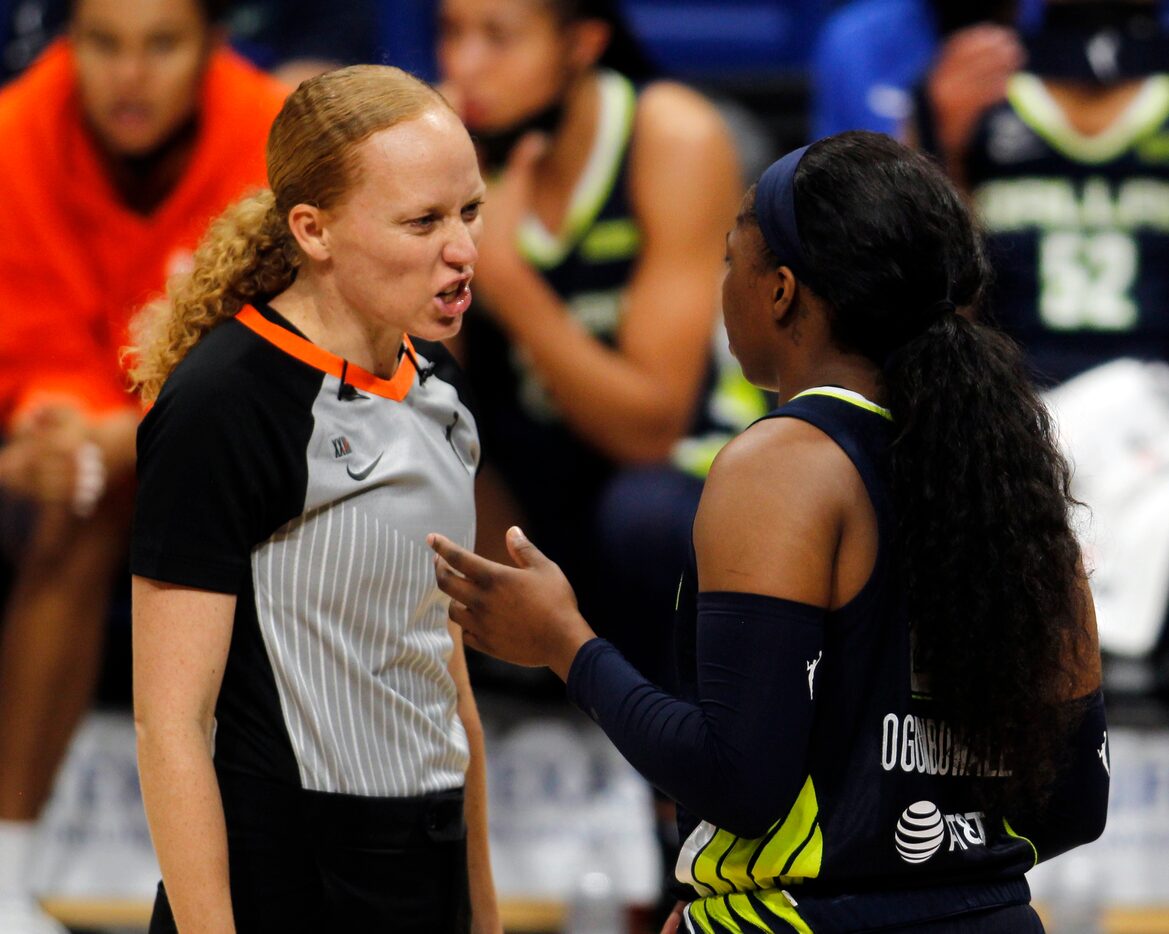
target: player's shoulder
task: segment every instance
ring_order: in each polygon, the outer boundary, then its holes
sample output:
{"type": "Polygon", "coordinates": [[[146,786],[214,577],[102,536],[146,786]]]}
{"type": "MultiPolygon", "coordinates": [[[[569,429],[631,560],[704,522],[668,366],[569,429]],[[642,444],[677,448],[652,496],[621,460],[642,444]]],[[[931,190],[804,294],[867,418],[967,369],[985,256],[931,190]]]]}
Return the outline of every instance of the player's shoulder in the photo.
{"type": "Polygon", "coordinates": [[[833,438],[809,422],[794,417],[774,417],[760,420],[730,441],[714,459],[707,481],[708,485],[746,494],[768,497],[781,489],[814,491],[831,488],[823,482],[826,477],[839,476],[850,469],[847,455],[833,438]]]}
{"type": "Polygon", "coordinates": [[[741,188],[740,169],[733,138],[716,105],[694,90],[677,82],[659,81],[646,86],[640,93],[630,149],[629,180],[635,213],[643,224],[656,224],[661,231],[676,233],[707,225],[706,216],[700,211],[682,211],[678,194],[684,190],[690,199],[698,198],[718,204],[710,210],[720,210],[725,202],[728,223],[741,188]]]}
{"type": "Polygon", "coordinates": [[[680,82],[668,80],[656,80],[643,87],[638,95],[634,132],[639,143],[642,147],[664,145],[673,146],[702,145],[729,140],[729,130],[715,104],[700,92],[680,82]]]}

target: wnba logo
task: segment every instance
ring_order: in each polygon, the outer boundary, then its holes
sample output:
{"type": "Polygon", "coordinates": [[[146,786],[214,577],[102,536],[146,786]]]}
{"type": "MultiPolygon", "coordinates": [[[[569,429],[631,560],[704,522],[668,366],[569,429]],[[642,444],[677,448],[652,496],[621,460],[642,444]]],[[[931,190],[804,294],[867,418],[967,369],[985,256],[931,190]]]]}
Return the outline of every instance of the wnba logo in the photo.
{"type": "Polygon", "coordinates": [[[918,801],[902,812],[897,824],[895,835],[895,845],[898,853],[904,861],[915,864],[925,862],[933,856],[941,846],[945,836],[945,823],[939,808],[930,801],[918,801]]]}

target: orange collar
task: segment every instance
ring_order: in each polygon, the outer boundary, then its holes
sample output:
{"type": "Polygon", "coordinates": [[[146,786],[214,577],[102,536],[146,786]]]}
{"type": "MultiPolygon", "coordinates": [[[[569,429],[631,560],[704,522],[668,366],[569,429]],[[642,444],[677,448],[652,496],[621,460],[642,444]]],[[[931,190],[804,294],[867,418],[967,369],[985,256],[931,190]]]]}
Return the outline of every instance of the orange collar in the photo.
{"type": "Polygon", "coordinates": [[[323,349],[304,338],[266,318],[251,305],[243,307],[235,317],[240,323],[283,351],[314,368],[339,378],[344,374],[345,383],[359,390],[397,401],[403,401],[413,384],[416,372],[414,348],[407,335],[403,335],[404,349],[395,372],[390,379],[384,379],[323,349]]]}

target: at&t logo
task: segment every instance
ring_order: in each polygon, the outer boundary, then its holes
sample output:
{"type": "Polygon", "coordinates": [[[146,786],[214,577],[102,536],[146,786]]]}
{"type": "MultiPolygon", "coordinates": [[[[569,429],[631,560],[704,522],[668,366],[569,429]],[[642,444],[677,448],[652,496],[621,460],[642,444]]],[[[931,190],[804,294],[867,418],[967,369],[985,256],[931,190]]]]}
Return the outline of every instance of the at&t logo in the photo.
{"type": "Polygon", "coordinates": [[[934,803],[922,800],[915,803],[903,811],[897,823],[894,843],[901,860],[911,864],[921,864],[933,857],[948,839],[948,851],[965,850],[972,846],[985,846],[986,838],[983,823],[984,813],[976,811],[943,815],[934,803]]]}

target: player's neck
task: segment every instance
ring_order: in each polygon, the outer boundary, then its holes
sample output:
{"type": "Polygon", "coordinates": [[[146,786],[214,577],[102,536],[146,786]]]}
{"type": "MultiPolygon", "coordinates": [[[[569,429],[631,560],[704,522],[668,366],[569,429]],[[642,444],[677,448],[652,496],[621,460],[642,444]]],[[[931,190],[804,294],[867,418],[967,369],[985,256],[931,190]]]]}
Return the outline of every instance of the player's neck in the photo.
{"type": "Polygon", "coordinates": [[[131,211],[142,216],[148,216],[156,211],[175,189],[188,167],[197,139],[197,120],[192,118],[181,126],[159,146],[147,153],[133,156],[114,153],[97,141],[97,147],[107,174],[122,204],[131,211]]]}
{"type": "Polygon", "coordinates": [[[1065,81],[1045,80],[1044,85],[1063,113],[1070,126],[1083,136],[1096,136],[1108,130],[1131,105],[1144,86],[1144,79],[1135,79],[1107,86],[1065,81]]]}

